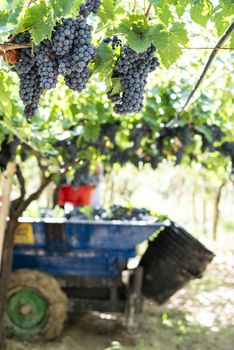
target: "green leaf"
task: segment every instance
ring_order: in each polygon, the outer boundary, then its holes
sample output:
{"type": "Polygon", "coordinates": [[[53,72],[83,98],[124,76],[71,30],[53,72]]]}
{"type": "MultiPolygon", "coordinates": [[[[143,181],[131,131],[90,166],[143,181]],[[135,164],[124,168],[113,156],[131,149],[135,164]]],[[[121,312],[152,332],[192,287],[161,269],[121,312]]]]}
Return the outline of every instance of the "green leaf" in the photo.
{"type": "MultiPolygon", "coordinates": [[[[159,46],[157,43],[157,36],[153,42],[158,48],[159,53],[161,58],[161,61],[167,68],[179,58],[182,53],[182,51],[180,47],[181,44],[184,45],[188,43],[188,39],[187,32],[183,23],[179,23],[177,22],[172,25],[170,29],[165,28],[162,32],[163,34],[163,45],[159,40],[159,46]]],[[[159,36],[160,38],[160,34],[158,34],[159,36]]]]}
{"type": "Polygon", "coordinates": [[[181,0],[177,1],[174,1],[175,3],[176,12],[179,17],[181,17],[185,12],[188,5],[191,1],[192,0],[181,0]]]}
{"type": "Polygon", "coordinates": [[[213,11],[213,6],[211,2],[207,0],[201,0],[191,7],[190,11],[190,15],[193,21],[200,25],[205,27],[209,19],[211,14],[213,11]]]}
{"type": "Polygon", "coordinates": [[[114,50],[107,45],[103,43],[98,47],[98,54],[96,59],[95,60],[93,69],[93,73],[99,73],[101,80],[103,80],[108,87],[112,86],[112,81],[111,81],[113,69],[116,62],[115,58],[115,54],[114,50]]]}
{"type": "Polygon", "coordinates": [[[145,51],[150,45],[151,43],[151,39],[149,31],[149,26],[144,16],[140,15],[131,15],[126,19],[122,20],[122,21],[119,26],[116,30],[117,33],[124,36],[128,44],[131,48],[137,52],[145,51]]]}
{"type": "Polygon", "coordinates": [[[51,7],[46,5],[45,1],[40,1],[40,3],[35,5],[31,7],[26,8],[20,16],[19,23],[17,28],[17,32],[21,32],[26,30],[30,31],[33,41],[37,45],[43,40],[47,38],[50,39],[55,22],[55,21],[51,7]]]}
{"type": "Polygon", "coordinates": [[[54,17],[62,17],[67,15],[74,6],[76,6],[78,10],[78,8],[79,4],[83,1],[81,0],[49,0],[54,12],[54,17]]]}
{"type": "Polygon", "coordinates": [[[166,31],[166,27],[162,25],[154,25],[149,28],[149,30],[148,34],[150,38],[152,43],[156,46],[157,49],[162,50],[166,48],[167,47],[167,43],[168,35],[166,31]]]}
{"type": "Polygon", "coordinates": [[[214,14],[213,19],[215,23],[218,34],[218,35],[222,35],[223,33],[227,28],[234,20],[234,1],[232,0],[221,0],[219,5],[214,9],[214,14]]]}
{"type": "Polygon", "coordinates": [[[11,100],[8,95],[6,91],[4,91],[1,87],[0,92],[0,108],[1,114],[6,115],[8,117],[12,117],[12,104],[11,100]]]}
{"type": "Polygon", "coordinates": [[[94,141],[96,140],[98,136],[100,131],[100,126],[99,128],[96,124],[94,125],[90,125],[86,127],[85,126],[84,139],[87,141],[94,141]]]}
{"type": "Polygon", "coordinates": [[[118,94],[123,91],[122,84],[121,86],[120,79],[118,78],[113,78],[111,79],[112,81],[112,95],[118,94]]]}
{"type": "Polygon", "coordinates": [[[146,35],[138,34],[134,32],[129,31],[129,32],[125,34],[125,37],[128,44],[134,51],[139,52],[145,51],[151,44],[151,38],[146,35]]]}
{"type": "Polygon", "coordinates": [[[185,28],[185,27],[184,23],[175,22],[172,26],[169,32],[172,39],[174,39],[177,44],[181,44],[185,45],[187,44],[189,40],[187,35],[187,31],[185,28]]]}
{"type": "Polygon", "coordinates": [[[111,20],[112,21],[114,21],[115,15],[115,9],[114,2],[112,1],[107,0],[103,0],[102,3],[102,5],[100,9],[98,14],[100,18],[101,18],[103,23],[106,23],[111,20]]]}
{"type": "Polygon", "coordinates": [[[194,126],[195,130],[196,130],[205,135],[206,138],[210,141],[212,141],[212,134],[210,130],[206,125],[200,124],[195,124],[194,126]]]}
{"type": "Polygon", "coordinates": [[[231,36],[230,41],[230,46],[229,44],[230,48],[234,48],[234,32],[231,36]]]}
{"type": "Polygon", "coordinates": [[[1,12],[0,15],[0,26],[7,26],[8,23],[9,13],[1,12]]]}
{"type": "Polygon", "coordinates": [[[167,2],[163,1],[160,1],[154,5],[155,12],[160,21],[167,25],[170,23],[172,23],[174,20],[174,16],[171,11],[167,2]]]}

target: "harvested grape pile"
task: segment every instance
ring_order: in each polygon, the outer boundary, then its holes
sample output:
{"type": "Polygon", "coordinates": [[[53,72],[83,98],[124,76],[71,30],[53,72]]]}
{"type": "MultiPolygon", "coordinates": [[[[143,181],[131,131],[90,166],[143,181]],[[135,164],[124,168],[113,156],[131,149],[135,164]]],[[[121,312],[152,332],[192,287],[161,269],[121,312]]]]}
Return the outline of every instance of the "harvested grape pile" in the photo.
{"type": "MultiPolygon", "coordinates": [[[[100,208],[98,209],[87,207],[75,207],[70,211],[65,213],[65,215],[68,219],[73,218],[84,220],[107,220],[107,221],[111,220],[132,221],[163,221],[169,218],[165,215],[159,215],[145,208],[126,207],[119,205],[114,205],[107,209],[100,208]]],[[[55,217],[56,214],[51,210],[43,212],[43,217],[55,217]]]]}
{"type": "MultiPolygon", "coordinates": [[[[34,52],[29,48],[22,48],[20,51],[20,59],[13,69],[18,73],[20,80],[20,96],[25,106],[25,115],[29,118],[33,116],[38,107],[40,97],[44,89],[50,89],[55,88],[58,81],[59,74],[63,75],[67,86],[76,91],[81,91],[85,88],[90,75],[88,67],[89,62],[95,58],[97,54],[97,50],[91,42],[92,38],[92,26],[89,25],[86,18],[92,13],[97,13],[100,6],[100,0],[87,0],[86,3],[81,3],[79,15],[76,19],[69,18],[61,20],[54,29],[51,41],[45,39],[36,47],[34,52]]],[[[29,44],[31,40],[29,32],[25,32],[17,35],[14,41],[15,44],[29,44]]]]}

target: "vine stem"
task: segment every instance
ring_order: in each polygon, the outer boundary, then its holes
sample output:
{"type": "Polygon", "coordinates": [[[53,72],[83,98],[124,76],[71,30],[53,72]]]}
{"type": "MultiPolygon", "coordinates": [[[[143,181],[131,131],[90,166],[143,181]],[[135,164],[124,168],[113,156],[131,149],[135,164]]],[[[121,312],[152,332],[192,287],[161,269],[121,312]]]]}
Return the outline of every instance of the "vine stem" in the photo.
{"type": "Polygon", "coordinates": [[[152,4],[149,4],[144,16],[145,16],[146,21],[147,20],[150,14],[151,8],[152,8],[152,4]]]}
{"type": "Polygon", "coordinates": [[[233,32],[234,30],[234,22],[233,22],[219,40],[215,47],[208,58],[207,62],[204,67],[202,72],[194,87],[188,97],[185,103],[180,112],[177,116],[178,117],[183,113],[185,109],[188,105],[190,101],[199,87],[212,63],[218,52],[222,47],[224,44],[228,39],[233,32]]]}
{"type": "Polygon", "coordinates": [[[137,0],[134,0],[134,1],[133,11],[131,12],[135,13],[137,4],[137,0]]]}
{"type": "Polygon", "coordinates": [[[7,43],[3,43],[5,44],[0,44],[0,51],[4,52],[12,50],[25,48],[29,48],[32,46],[29,44],[17,44],[7,43]]]}

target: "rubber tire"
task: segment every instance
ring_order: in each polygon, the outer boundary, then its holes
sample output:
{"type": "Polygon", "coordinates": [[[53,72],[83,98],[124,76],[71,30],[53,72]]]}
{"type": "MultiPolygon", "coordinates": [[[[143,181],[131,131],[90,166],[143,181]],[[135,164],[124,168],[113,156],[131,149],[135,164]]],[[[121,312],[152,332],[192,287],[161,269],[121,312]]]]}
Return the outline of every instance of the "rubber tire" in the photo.
{"type": "Polygon", "coordinates": [[[53,277],[42,272],[24,269],[22,269],[15,272],[11,275],[9,287],[8,292],[8,296],[15,292],[23,287],[28,287],[33,289],[41,294],[44,298],[48,305],[48,317],[46,323],[39,333],[32,335],[30,334],[28,337],[21,334],[18,334],[17,329],[8,318],[7,314],[5,314],[5,319],[6,329],[9,334],[28,340],[51,340],[56,338],[62,333],[65,321],[67,316],[68,304],[68,299],[66,295],[62,290],[57,280],[53,277]]]}

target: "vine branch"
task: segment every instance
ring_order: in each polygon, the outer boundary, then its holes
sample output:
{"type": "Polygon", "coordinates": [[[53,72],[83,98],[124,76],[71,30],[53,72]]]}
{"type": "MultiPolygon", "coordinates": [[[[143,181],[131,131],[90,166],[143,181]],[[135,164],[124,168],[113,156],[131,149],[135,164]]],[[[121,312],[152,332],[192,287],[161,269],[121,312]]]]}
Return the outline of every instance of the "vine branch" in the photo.
{"type": "Polygon", "coordinates": [[[17,163],[16,170],[16,175],[19,182],[20,188],[20,198],[18,199],[23,200],[24,198],[26,193],[25,184],[25,180],[22,173],[20,166],[17,163]]]}
{"type": "Polygon", "coordinates": [[[230,36],[234,30],[234,22],[233,22],[219,40],[215,47],[212,51],[208,59],[207,63],[206,63],[202,72],[198,80],[187,99],[179,114],[180,115],[185,109],[188,105],[191,99],[194,95],[204,78],[215,57],[220,49],[222,49],[223,44],[225,43],[230,36]]]}
{"type": "Polygon", "coordinates": [[[0,51],[5,52],[12,50],[25,48],[29,48],[32,46],[29,44],[17,44],[7,43],[3,43],[5,44],[0,44],[0,51]]]}
{"type": "Polygon", "coordinates": [[[145,19],[147,20],[150,14],[151,8],[152,8],[152,4],[149,4],[147,9],[145,13],[145,19]]]}

